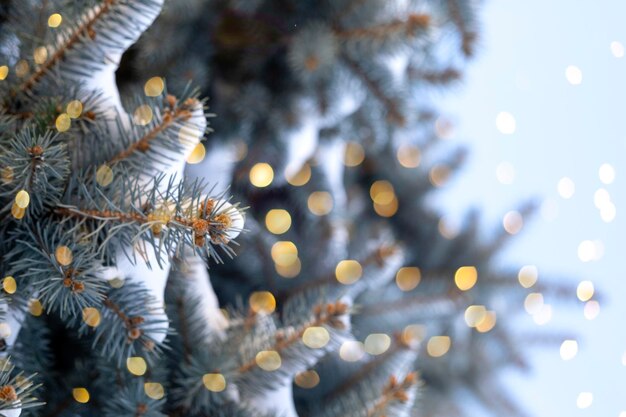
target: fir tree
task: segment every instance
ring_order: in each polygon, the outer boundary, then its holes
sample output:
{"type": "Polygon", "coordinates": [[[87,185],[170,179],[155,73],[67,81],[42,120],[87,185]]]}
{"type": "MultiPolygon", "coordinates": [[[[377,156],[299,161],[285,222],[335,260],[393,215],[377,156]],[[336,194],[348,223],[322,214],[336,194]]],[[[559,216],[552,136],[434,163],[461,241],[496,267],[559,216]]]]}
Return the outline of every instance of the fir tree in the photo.
{"type": "MultiPolygon", "coordinates": [[[[474,53],[477,34],[476,5],[471,0],[179,0],[166,1],[163,13],[123,59],[121,55],[155,19],[162,5],[156,0],[88,0],[76,1],[9,2],[2,23],[3,118],[0,155],[2,212],[0,261],[10,337],[5,338],[11,364],[35,378],[7,380],[17,372],[5,367],[3,387],[12,387],[0,410],[25,408],[34,396],[47,404],[27,411],[39,416],[180,416],[303,417],[462,416],[474,413],[459,402],[459,392],[470,392],[495,415],[526,415],[496,382],[504,366],[526,366],[519,346],[527,338],[508,325],[519,312],[528,291],[518,285],[517,270],[495,271],[491,261],[508,236],[503,230],[485,238],[471,212],[462,230],[450,230],[427,198],[463,163],[463,149],[442,156],[431,91],[458,81],[466,59],[474,53]],[[215,131],[205,145],[199,142],[206,128],[206,105],[199,97],[211,97],[215,131]],[[234,200],[247,207],[246,231],[231,245],[243,226],[243,213],[224,196],[228,186],[234,200]],[[188,173],[192,181],[182,175],[186,159],[194,164],[188,173]],[[225,264],[210,261],[237,254],[225,264]],[[205,190],[204,180],[219,186],[205,190]]],[[[567,293],[570,289],[536,284],[532,270],[522,272],[534,285],[532,291],[567,293]]]]}

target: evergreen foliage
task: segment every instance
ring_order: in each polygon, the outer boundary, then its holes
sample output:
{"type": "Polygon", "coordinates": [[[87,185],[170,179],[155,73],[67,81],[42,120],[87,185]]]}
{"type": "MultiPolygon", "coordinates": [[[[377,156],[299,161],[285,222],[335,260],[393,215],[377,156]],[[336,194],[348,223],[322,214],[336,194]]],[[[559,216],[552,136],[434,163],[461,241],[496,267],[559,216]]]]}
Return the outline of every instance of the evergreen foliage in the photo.
{"type": "MultiPolygon", "coordinates": [[[[492,260],[509,235],[499,231],[488,237],[478,229],[476,213],[470,213],[463,229],[451,230],[428,199],[461,165],[465,150],[450,151],[438,143],[444,127],[432,103],[432,91],[457,82],[467,59],[475,53],[478,27],[474,0],[169,0],[161,10],[161,0],[34,0],[1,2],[0,87],[2,110],[0,121],[0,272],[3,277],[4,370],[0,372],[0,414],[46,416],[299,417],[467,416],[475,413],[460,402],[460,393],[471,393],[492,415],[526,415],[497,383],[504,366],[526,366],[518,347],[526,338],[512,326],[528,292],[517,283],[517,270],[496,271],[492,260]],[[210,97],[215,131],[205,145],[199,142],[207,129],[206,102],[199,97],[210,97]],[[226,189],[246,210],[246,231],[233,243],[243,226],[243,210],[228,202],[226,189]]],[[[537,284],[533,291],[569,293],[571,289],[537,284]]]]}

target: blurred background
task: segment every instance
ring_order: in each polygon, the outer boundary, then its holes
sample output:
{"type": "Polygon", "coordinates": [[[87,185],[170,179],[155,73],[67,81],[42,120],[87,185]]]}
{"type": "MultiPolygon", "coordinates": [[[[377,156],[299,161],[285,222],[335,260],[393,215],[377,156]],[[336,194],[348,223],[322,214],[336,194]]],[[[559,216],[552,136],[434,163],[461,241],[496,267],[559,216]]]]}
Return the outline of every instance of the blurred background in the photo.
{"type": "MultiPolygon", "coordinates": [[[[624,253],[624,174],[626,143],[624,112],[626,108],[625,46],[626,42],[626,3],[617,1],[596,3],[586,0],[516,0],[486,2],[481,12],[482,34],[476,60],[468,65],[465,82],[456,90],[442,94],[440,102],[448,117],[440,120],[441,137],[455,144],[467,144],[470,150],[468,162],[450,185],[438,194],[436,204],[445,208],[450,227],[459,222],[469,207],[479,207],[486,230],[506,226],[516,232],[520,221],[512,211],[532,197],[539,207],[533,218],[524,218],[521,232],[500,255],[502,265],[520,264],[537,266],[540,282],[591,282],[597,293],[590,303],[575,299],[565,302],[545,298],[546,306],[536,315],[527,315],[517,324],[532,331],[533,327],[554,332],[560,338],[553,348],[521,347],[528,351],[533,370],[527,375],[505,374],[503,381],[531,413],[539,417],[564,416],[626,416],[626,398],[623,391],[626,384],[626,335],[622,327],[626,312],[626,289],[624,253]]],[[[578,288],[583,300],[589,297],[592,285],[585,283],[578,288]]]]}

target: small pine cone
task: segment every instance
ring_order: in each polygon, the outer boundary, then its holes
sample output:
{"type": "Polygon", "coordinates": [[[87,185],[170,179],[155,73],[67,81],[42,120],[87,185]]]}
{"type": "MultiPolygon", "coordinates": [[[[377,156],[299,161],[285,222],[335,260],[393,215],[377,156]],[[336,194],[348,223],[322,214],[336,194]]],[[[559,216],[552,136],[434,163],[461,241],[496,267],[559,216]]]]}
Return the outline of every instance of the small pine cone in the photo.
{"type": "Polygon", "coordinates": [[[5,402],[12,402],[17,400],[18,398],[15,388],[11,385],[5,385],[1,387],[0,388],[0,400],[4,401],[5,402]]]}
{"type": "Polygon", "coordinates": [[[138,339],[141,337],[142,333],[143,332],[139,329],[135,327],[132,327],[128,332],[128,336],[129,340],[133,341],[138,339]]]}

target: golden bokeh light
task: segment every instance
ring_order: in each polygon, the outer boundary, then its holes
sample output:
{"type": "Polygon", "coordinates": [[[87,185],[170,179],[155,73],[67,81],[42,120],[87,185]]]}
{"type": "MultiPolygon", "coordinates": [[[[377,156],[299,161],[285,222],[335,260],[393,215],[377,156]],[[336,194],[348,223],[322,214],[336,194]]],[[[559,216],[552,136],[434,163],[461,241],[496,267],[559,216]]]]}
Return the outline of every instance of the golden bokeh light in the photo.
{"type": "Polygon", "coordinates": [[[0,67],[0,81],[6,79],[9,73],[9,67],[5,65],[1,66],[0,67]]]}
{"type": "Polygon", "coordinates": [[[157,97],[161,95],[164,91],[165,85],[163,78],[156,76],[158,77],[153,77],[148,80],[144,85],[144,92],[146,96],[151,97],[157,97]]]}
{"type": "Polygon", "coordinates": [[[152,399],[157,400],[162,399],[165,395],[165,391],[163,385],[157,382],[145,382],[144,385],[144,391],[147,396],[152,399]]]}
{"type": "Polygon", "coordinates": [[[203,375],[202,380],[204,385],[207,390],[218,393],[224,391],[226,388],[226,381],[224,376],[220,373],[208,373],[203,375]]]}
{"type": "Polygon", "coordinates": [[[600,306],[599,302],[595,300],[592,300],[585,303],[584,310],[584,315],[587,320],[594,320],[599,315],[600,311],[600,306]]]}
{"type": "Polygon", "coordinates": [[[206,149],[203,143],[198,143],[194,148],[187,158],[187,163],[192,164],[197,164],[203,161],[206,155],[206,149]]]}
{"type": "Polygon", "coordinates": [[[43,312],[43,306],[39,299],[30,299],[28,305],[30,314],[36,317],[42,316],[43,312]]]}
{"type": "Polygon", "coordinates": [[[292,220],[289,212],[283,209],[272,209],[266,214],[265,221],[266,228],[272,233],[278,235],[286,233],[290,229],[292,220]]]}
{"type": "Polygon", "coordinates": [[[2,281],[2,286],[4,291],[9,294],[14,294],[17,290],[17,284],[15,278],[12,276],[6,276],[2,281]]]}
{"type": "Polygon", "coordinates": [[[20,208],[25,209],[29,206],[30,202],[30,194],[25,190],[21,190],[16,194],[15,199],[15,204],[20,208]]]}
{"type": "Polygon", "coordinates": [[[395,196],[395,191],[393,185],[389,181],[383,180],[378,180],[373,183],[370,188],[370,196],[373,202],[379,204],[383,205],[391,203],[395,196]]]}
{"type": "Polygon", "coordinates": [[[262,369],[269,372],[277,370],[281,367],[282,363],[281,357],[278,352],[272,350],[268,351],[262,351],[257,354],[255,358],[256,364],[262,369]]]}
{"type": "Polygon", "coordinates": [[[46,47],[42,46],[35,48],[33,55],[33,58],[36,64],[40,65],[45,63],[48,57],[48,51],[46,47]]]}
{"type": "Polygon", "coordinates": [[[285,266],[283,265],[275,264],[275,270],[281,277],[289,279],[297,277],[301,271],[301,262],[298,257],[294,262],[290,264],[285,266]]]}
{"type": "Polygon", "coordinates": [[[89,402],[90,398],[90,394],[86,388],[78,387],[80,388],[74,388],[72,391],[72,395],[75,400],[76,401],[80,403],[85,403],[89,402]]]}
{"type": "Polygon", "coordinates": [[[390,348],[391,344],[391,338],[387,334],[381,333],[374,333],[367,336],[364,342],[364,348],[365,352],[369,354],[374,356],[383,354],[390,348]]]}
{"type": "Polygon", "coordinates": [[[419,166],[421,161],[421,153],[418,147],[410,145],[401,145],[397,151],[397,158],[401,166],[405,168],[415,168],[419,166]]]}
{"type": "Polygon", "coordinates": [[[252,293],[249,298],[249,304],[252,311],[258,314],[270,314],[274,312],[276,308],[276,300],[274,296],[271,292],[267,291],[258,291],[252,293]]]}
{"type": "Polygon", "coordinates": [[[107,164],[103,164],[96,170],[96,180],[99,185],[103,187],[108,186],[113,180],[113,170],[107,164]]]}
{"type": "Polygon", "coordinates": [[[323,327],[319,326],[315,326],[311,327],[308,327],[304,332],[302,336],[302,340],[304,344],[308,347],[312,349],[317,349],[322,348],[326,346],[330,340],[330,335],[327,329],[323,327]]]}
{"type": "Polygon", "coordinates": [[[471,305],[465,310],[464,317],[466,324],[470,327],[474,328],[486,318],[487,312],[485,306],[481,305],[471,305]]]}
{"type": "Polygon", "coordinates": [[[60,132],[65,132],[70,129],[71,125],[71,120],[70,116],[66,113],[62,113],[56,118],[55,125],[56,129],[60,132]]]}
{"type": "Polygon", "coordinates": [[[135,124],[141,126],[145,126],[151,123],[153,119],[153,111],[151,107],[146,104],[138,106],[135,110],[133,114],[133,120],[135,124]]]}
{"type": "Polygon", "coordinates": [[[273,182],[274,176],[274,172],[272,167],[267,163],[256,163],[251,169],[249,175],[249,179],[252,185],[259,188],[263,188],[269,186],[273,182]]]}
{"type": "Polygon", "coordinates": [[[339,355],[341,359],[347,362],[356,362],[360,360],[364,357],[365,353],[364,347],[362,343],[357,341],[345,341],[341,346],[339,351],[339,355]]]}
{"type": "Polygon", "coordinates": [[[427,353],[432,357],[441,357],[445,355],[449,350],[451,346],[451,340],[449,336],[433,336],[428,340],[427,345],[427,353]]]}
{"type": "Polygon", "coordinates": [[[593,283],[590,281],[581,281],[577,287],[577,296],[579,300],[585,302],[589,300],[593,297],[595,290],[593,283]]]}
{"type": "Polygon", "coordinates": [[[320,378],[317,372],[313,370],[310,370],[298,373],[295,377],[295,384],[299,387],[305,389],[311,389],[317,386],[320,382],[320,378]]]}
{"type": "Polygon", "coordinates": [[[467,291],[474,287],[477,281],[478,277],[477,269],[473,266],[463,266],[458,268],[455,274],[454,280],[456,285],[459,289],[463,291],[467,291]]]}
{"type": "Polygon", "coordinates": [[[365,157],[365,153],[363,147],[359,143],[353,142],[347,142],[345,149],[344,160],[344,164],[348,167],[354,167],[360,165],[364,161],[365,157]]]}
{"type": "Polygon", "coordinates": [[[82,316],[83,320],[88,326],[93,327],[97,327],[101,322],[101,316],[99,310],[95,308],[91,307],[85,307],[82,312],[82,316]]]}
{"type": "Polygon", "coordinates": [[[271,255],[274,262],[278,265],[287,267],[294,264],[298,258],[298,250],[296,246],[293,242],[289,241],[280,241],[275,243],[272,247],[271,251],[271,255]]]}
{"type": "Polygon", "coordinates": [[[362,267],[358,261],[354,260],[341,260],[337,265],[335,271],[336,280],[345,285],[353,284],[361,278],[363,271],[362,267]]]}
{"type": "Polygon", "coordinates": [[[421,280],[421,272],[419,268],[415,267],[404,267],[399,269],[397,273],[395,278],[396,284],[400,290],[405,291],[410,291],[416,288],[419,284],[421,280]]]}
{"type": "Polygon", "coordinates": [[[401,339],[404,344],[412,348],[417,348],[421,342],[425,339],[426,335],[426,328],[424,325],[416,324],[412,324],[406,326],[403,330],[401,335],[401,339]]]}
{"type": "Polygon", "coordinates": [[[526,265],[521,268],[518,273],[518,279],[521,286],[525,288],[530,288],[535,285],[538,279],[538,270],[536,266],[532,265],[526,265]]]}
{"type": "Polygon", "coordinates": [[[48,21],[48,26],[52,28],[56,28],[60,26],[63,20],[62,15],[58,13],[54,13],[49,16],[48,21]]]}
{"type": "Polygon", "coordinates": [[[436,187],[441,187],[446,184],[446,183],[450,177],[451,173],[450,168],[444,165],[434,165],[429,172],[429,179],[432,185],[436,187]]]}
{"type": "Polygon", "coordinates": [[[288,169],[285,170],[285,177],[288,183],[293,186],[303,186],[309,182],[312,174],[311,166],[306,162],[300,169],[294,170],[294,172],[288,169]]]}
{"type": "Polygon", "coordinates": [[[55,258],[58,263],[63,266],[67,266],[71,264],[73,259],[73,253],[69,247],[64,245],[59,245],[55,250],[55,258]]]}
{"type": "Polygon", "coordinates": [[[540,293],[531,293],[526,296],[524,303],[524,307],[527,313],[531,315],[539,314],[544,305],[544,296],[540,293]]]}
{"type": "Polygon", "coordinates": [[[486,333],[490,331],[495,327],[497,320],[497,316],[495,311],[487,311],[484,317],[476,326],[476,330],[481,333],[486,333]]]}
{"type": "Polygon", "coordinates": [[[328,214],[332,211],[334,203],[331,194],[327,192],[323,191],[317,191],[310,194],[307,201],[307,205],[310,212],[318,216],[323,216],[328,214]]]}
{"type": "Polygon", "coordinates": [[[147,364],[144,358],[140,357],[129,357],[126,361],[126,365],[129,372],[133,375],[137,376],[141,376],[145,374],[147,370],[147,364]]]}
{"type": "Polygon", "coordinates": [[[68,103],[66,107],[66,112],[69,117],[73,119],[79,118],[81,115],[83,111],[83,105],[81,101],[79,100],[73,100],[68,103]]]}

